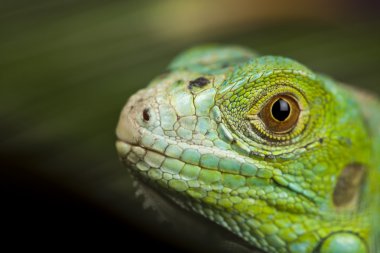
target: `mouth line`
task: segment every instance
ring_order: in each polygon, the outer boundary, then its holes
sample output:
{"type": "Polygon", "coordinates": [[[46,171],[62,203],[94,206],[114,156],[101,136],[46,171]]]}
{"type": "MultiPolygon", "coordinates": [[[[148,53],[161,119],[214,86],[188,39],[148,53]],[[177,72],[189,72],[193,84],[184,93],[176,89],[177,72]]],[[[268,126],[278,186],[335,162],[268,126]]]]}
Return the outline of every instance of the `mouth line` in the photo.
{"type": "Polygon", "coordinates": [[[128,146],[131,147],[126,149],[130,151],[123,155],[120,155],[120,151],[118,156],[124,160],[127,159],[127,155],[134,151],[137,151],[137,153],[141,153],[141,150],[143,150],[146,152],[148,151],[153,153],[159,155],[163,156],[167,158],[177,159],[177,158],[170,156],[166,155],[165,152],[160,152],[151,148],[147,147],[137,144],[133,144],[129,142],[119,139],[116,142],[117,149],[120,142],[121,143],[128,146]]]}
{"type": "MultiPolygon", "coordinates": [[[[154,164],[147,162],[144,158],[148,152],[154,155],[163,157],[163,159],[170,159],[177,160],[185,165],[199,167],[200,170],[218,171],[219,172],[227,175],[238,175],[243,177],[247,179],[251,177],[260,178],[259,176],[247,176],[238,171],[235,172],[222,170],[219,168],[211,168],[203,167],[200,162],[198,163],[190,163],[180,159],[181,156],[177,157],[171,156],[164,152],[160,152],[151,148],[143,146],[140,144],[132,144],[123,140],[118,139],[116,142],[117,149],[120,157],[123,162],[134,167],[142,166],[142,164],[138,165],[139,163],[143,163],[147,164],[150,168],[142,168],[144,172],[150,169],[158,169],[175,175],[175,174],[179,175],[181,173],[177,172],[173,173],[166,166],[164,170],[162,164],[154,164]]],[[[268,185],[274,182],[273,178],[268,179],[268,185]]],[[[201,153],[201,156],[209,154],[207,153],[201,153]]],[[[136,168],[131,170],[136,171],[136,168]]]]}
{"type": "MultiPolygon", "coordinates": [[[[152,169],[157,169],[162,172],[170,174],[177,179],[184,180],[192,180],[183,177],[180,172],[185,165],[199,167],[199,171],[204,170],[217,171],[226,175],[231,175],[233,176],[238,175],[244,177],[245,179],[252,178],[261,179],[257,176],[246,176],[239,172],[233,173],[222,171],[219,169],[211,169],[203,167],[199,164],[195,165],[190,163],[185,162],[182,160],[157,151],[150,148],[144,147],[140,145],[135,145],[124,141],[119,139],[116,143],[119,152],[119,156],[123,162],[127,165],[131,166],[130,169],[134,174],[148,174],[148,171],[152,169]],[[183,167],[180,169],[171,168],[168,166],[164,166],[164,159],[172,159],[178,161],[179,163],[183,163],[183,167]],[[145,157],[149,151],[149,155],[157,156],[161,161],[155,163],[153,159],[148,159],[145,157]]],[[[289,187],[281,185],[273,178],[267,178],[267,186],[274,185],[280,188],[285,189],[293,194],[295,194],[302,198],[308,202],[315,204],[314,200],[307,196],[302,192],[298,192],[293,190],[289,187]]],[[[314,213],[317,211],[313,209],[314,211],[310,210],[304,212],[308,213],[314,213]]],[[[139,175],[138,178],[144,177],[144,175],[139,175]]],[[[252,185],[252,187],[258,187],[253,185],[252,185]]]]}

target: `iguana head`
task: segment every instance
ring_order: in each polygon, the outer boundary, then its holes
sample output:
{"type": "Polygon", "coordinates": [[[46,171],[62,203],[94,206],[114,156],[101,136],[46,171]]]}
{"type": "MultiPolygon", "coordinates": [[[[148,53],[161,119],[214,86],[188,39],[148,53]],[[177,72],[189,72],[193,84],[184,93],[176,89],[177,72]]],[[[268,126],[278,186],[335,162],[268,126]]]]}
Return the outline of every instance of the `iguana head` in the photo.
{"type": "Polygon", "coordinates": [[[259,57],[248,50],[236,47],[201,47],[187,51],[174,60],[170,67],[170,71],[154,80],[148,87],[132,96],[122,111],[117,129],[117,149],[122,161],[131,168],[132,172],[181,205],[225,227],[245,240],[267,252],[369,252],[370,223],[369,218],[371,192],[366,179],[372,167],[371,160],[372,155],[371,141],[362,114],[352,94],[329,78],[317,74],[295,61],[281,57],[267,56],[259,57]]]}

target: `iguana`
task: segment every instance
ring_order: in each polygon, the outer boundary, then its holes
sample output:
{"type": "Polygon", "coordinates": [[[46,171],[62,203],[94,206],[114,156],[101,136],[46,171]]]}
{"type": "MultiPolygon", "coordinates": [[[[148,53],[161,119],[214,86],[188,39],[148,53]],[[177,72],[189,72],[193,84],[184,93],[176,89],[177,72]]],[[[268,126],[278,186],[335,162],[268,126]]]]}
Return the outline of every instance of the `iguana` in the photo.
{"type": "Polygon", "coordinates": [[[237,46],[210,45],[196,47],[183,52],[172,61],[166,73],[155,78],[147,88],[141,90],[131,97],[122,111],[116,131],[117,137],[116,147],[121,160],[128,166],[135,177],[153,187],[154,191],[169,198],[180,207],[200,215],[230,231],[254,247],[268,253],[291,252],[380,252],[376,242],[379,238],[379,191],[378,186],[380,178],[380,104],[375,97],[312,71],[295,60],[278,56],[260,56],[252,50],[237,46]]]}

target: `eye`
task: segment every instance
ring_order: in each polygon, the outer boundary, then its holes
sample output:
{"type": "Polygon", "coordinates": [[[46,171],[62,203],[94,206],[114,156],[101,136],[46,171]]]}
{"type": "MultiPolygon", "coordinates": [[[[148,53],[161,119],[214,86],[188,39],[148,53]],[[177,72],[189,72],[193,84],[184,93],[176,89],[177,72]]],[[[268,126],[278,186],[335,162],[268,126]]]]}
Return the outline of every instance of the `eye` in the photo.
{"type": "Polygon", "coordinates": [[[283,94],[273,96],[268,102],[267,102],[261,110],[258,115],[264,124],[267,129],[271,132],[275,134],[285,134],[290,132],[296,127],[301,111],[298,102],[291,95],[283,94]]]}

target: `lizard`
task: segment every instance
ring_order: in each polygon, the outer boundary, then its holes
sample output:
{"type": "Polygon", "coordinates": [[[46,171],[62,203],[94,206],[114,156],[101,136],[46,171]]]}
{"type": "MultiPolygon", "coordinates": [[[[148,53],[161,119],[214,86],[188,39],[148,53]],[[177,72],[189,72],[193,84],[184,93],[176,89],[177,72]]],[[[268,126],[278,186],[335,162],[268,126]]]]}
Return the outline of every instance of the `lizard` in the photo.
{"type": "Polygon", "coordinates": [[[375,240],[379,238],[379,203],[380,139],[380,104],[375,96],[334,80],[327,76],[314,72],[297,61],[281,56],[262,56],[248,48],[230,45],[205,45],[191,48],[178,55],[170,64],[166,72],[152,80],[148,86],[131,96],[122,110],[116,130],[116,147],[120,159],[135,177],[172,201],[179,207],[204,217],[231,232],[252,246],[268,253],[293,252],[307,253],[354,252],[380,252],[375,240]]]}

